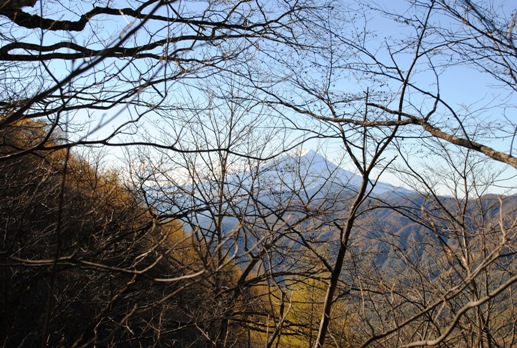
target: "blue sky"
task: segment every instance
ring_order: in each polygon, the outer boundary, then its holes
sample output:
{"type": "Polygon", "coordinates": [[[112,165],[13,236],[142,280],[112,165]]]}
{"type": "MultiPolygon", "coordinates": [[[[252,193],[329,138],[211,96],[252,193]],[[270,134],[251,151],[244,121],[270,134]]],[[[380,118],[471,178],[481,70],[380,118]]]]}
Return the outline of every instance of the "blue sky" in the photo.
{"type": "MultiPolygon", "coordinates": [[[[442,97],[456,109],[471,115],[473,120],[483,120],[484,124],[495,125],[506,117],[511,120],[515,120],[516,96],[509,90],[501,87],[492,77],[469,66],[454,65],[440,71],[440,88],[442,97]]],[[[391,60],[386,49],[395,40],[400,40],[403,35],[412,34],[404,23],[400,23],[385,18],[373,11],[363,9],[364,12],[355,17],[358,22],[352,23],[343,23],[346,30],[353,24],[360,30],[362,25],[366,25],[369,33],[368,46],[380,59],[389,64],[391,60]]],[[[126,29],[137,22],[129,18],[113,17],[113,20],[96,23],[93,28],[95,32],[94,36],[89,32],[68,38],[78,43],[91,41],[106,42],[115,38],[126,29]]],[[[142,109],[137,110],[121,106],[119,110],[99,111],[89,114],[83,111],[69,117],[91,121],[90,130],[94,129],[100,120],[115,119],[113,122],[99,129],[93,136],[106,136],[119,124],[142,109]]],[[[328,139],[323,142],[309,141],[306,146],[325,153],[330,160],[337,161],[343,154],[339,145],[328,139]]],[[[359,81],[352,81],[346,77],[337,80],[336,92],[362,91],[365,87],[378,88],[374,82],[366,79],[359,81]]],[[[378,2],[377,5],[390,12],[404,14],[408,16],[415,15],[404,0],[395,0],[387,2],[378,2]]],[[[414,76],[413,81],[423,88],[434,90],[434,75],[422,65],[418,74],[414,76]]],[[[515,6],[513,2],[500,0],[491,2],[505,18],[510,18],[515,6]]],[[[74,62],[49,64],[49,70],[58,76],[62,76],[73,68],[74,62]]],[[[505,186],[514,187],[513,181],[517,171],[511,167],[492,161],[492,168],[505,170],[504,175],[510,178],[505,186]]],[[[397,54],[395,58],[402,69],[407,69],[411,63],[411,55],[397,54]]],[[[424,100],[419,94],[413,94],[410,100],[418,107],[425,109],[430,107],[429,102],[424,100]]],[[[505,151],[509,150],[509,139],[503,141],[494,139],[488,144],[499,150],[505,151]]],[[[385,173],[381,179],[397,185],[402,184],[397,175],[385,173]]],[[[447,17],[436,17],[435,20],[446,26],[452,25],[447,17]]],[[[49,43],[56,40],[55,34],[46,33],[42,39],[49,43]]],[[[114,156],[122,156],[122,149],[109,149],[114,156]]],[[[498,188],[494,186],[491,190],[495,192],[507,192],[507,188],[498,188]]],[[[86,10],[90,5],[80,2],[72,2],[86,10]]],[[[107,62],[105,69],[113,68],[117,62],[107,62]]],[[[303,117],[291,115],[303,124],[303,117]]],[[[345,158],[344,168],[354,170],[347,163],[345,158]]],[[[317,79],[318,75],[312,71],[309,76],[317,79]]],[[[146,35],[138,34],[136,40],[142,39],[146,35]]],[[[61,14],[57,11],[52,15],[60,18],[61,14]]],[[[174,92],[186,90],[179,86],[174,92]]],[[[395,89],[398,87],[394,84],[386,87],[395,89]]],[[[352,6],[353,1],[343,2],[352,6]]],[[[198,9],[200,2],[193,2],[198,9]]],[[[39,41],[40,37],[34,37],[34,41],[39,41]]],[[[140,66],[145,69],[145,61],[140,66]]],[[[142,94],[142,99],[150,96],[142,94]]],[[[204,98],[200,93],[198,98],[204,98]]],[[[32,11],[39,11],[36,7],[32,11]]],[[[187,2],[182,3],[187,7],[187,2]]],[[[309,124],[315,125],[310,120],[309,124]]]]}

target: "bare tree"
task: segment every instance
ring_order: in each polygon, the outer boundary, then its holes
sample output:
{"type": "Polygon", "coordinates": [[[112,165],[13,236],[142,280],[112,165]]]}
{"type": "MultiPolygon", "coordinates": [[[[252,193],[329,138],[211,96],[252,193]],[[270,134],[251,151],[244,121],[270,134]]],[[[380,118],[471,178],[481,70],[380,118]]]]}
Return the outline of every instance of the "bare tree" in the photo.
{"type": "MultiPolygon", "coordinates": [[[[4,83],[2,99],[2,128],[23,119],[43,119],[51,125],[48,130],[49,134],[67,125],[71,131],[58,147],[67,147],[79,144],[102,144],[106,146],[138,144],[143,141],[135,132],[145,118],[152,118],[156,109],[168,108],[176,102],[175,94],[191,81],[207,78],[223,71],[238,72],[241,66],[259,58],[267,59],[272,43],[283,45],[297,44],[294,31],[299,17],[315,8],[302,2],[216,1],[194,4],[174,1],[141,1],[123,2],[109,1],[88,5],[74,1],[59,3],[28,2],[24,3],[5,1],[0,12],[3,30],[0,53],[2,79],[4,83]],[[118,134],[134,134],[131,140],[121,139],[118,134]]],[[[48,148],[45,138],[27,150],[48,148]]],[[[152,141],[149,145],[165,146],[152,141]]]]}
{"type": "MultiPolygon", "coordinates": [[[[516,167],[517,163],[513,155],[514,122],[503,114],[497,117],[497,122],[491,122],[479,115],[491,109],[503,112],[499,100],[476,109],[472,105],[467,107],[449,101],[452,97],[442,93],[447,73],[459,66],[474,66],[498,81],[505,81],[501,91],[512,93],[512,67],[515,56],[512,49],[513,17],[502,19],[497,17],[497,12],[469,2],[457,2],[467,10],[459,10],[443,1],[411,2],[403,14],[376,7],[375,19],[387,20],[392,19],[406,30],[398,36],[387,36],[385,41],[370,40],[376,34],[374,27],[352,27],[343,25],[339,16],[355,20],[363,14],[366,22],[369,16],[366,10],[353,14],[338,5],[326,14],[308,21],[306,34],[317,42],[310,50],[293,52],[283,57],[282,70],[276,71],[290,88],[262,88],[270,105],[285,115],[308,116],[316,126],[318,137],[342,141],[342,149],[365,180],[346,221],[341,226],[343,243],[335,263],[321,323],[318,345],[323,345],[334,299],[333,292],[343,274],[350,236],[359,235],[368,225],[356,218],[367,213],[360,208],[368,201],[368,189],[375,181],[371,176],[372,171],[382,172],[389,168],[390,160],[400,156],[395,148],[417,149],[425,153],[425,144],[411,139],[436,138],[482,154],[494,160],[516,167]],[[357,81],[355,86],[346,85],[344,81],[357,81]],[[492,32],[498,32],[498,39],[492,39],[492,32]],[[443,21],[451,24],[448,28],[443,21]]],[[[450,159],[446,148],[436,150],[445,160],[450,159]]],[[[434,190],[434,201],[447,200],[434,190]]],[[[394,233],[392,241],[384,240],[385,244],[398,243],[394,233]]],[[[491,250],[497,254],[503,246],[499,244],[491,250]]],[[[427,168],[413,169],[422,174],[427,168]]],[[[477,192],[479,202],[483,201],[481,192],[477,192]]],[[[399,305],[393,301],[392,312],[399,305]]],[[[300,126],[293,126],[298,129],[311,130],[300,126]]],[[[512,285],[512,279],[502,288],[512,285]]],[[[363,318],[370,320],[371,312],[363,318]]],[[[452,165],[450,172],[458,171],[452,165]]],[[[378,322],[386,319],[379,315],[378,322]]],[[[372,297],[371,305],[376,308],[372,297]]],[[[398,317],[396,322],[405,321],[398,317]]],[[[482,174],[476,174],[479,181],[482,174]]]]}
{"type": "Polygon", "coordinates": [[[431,154],[448,156],[445,167],[428,166],[425,173],[421,172],[410,152],[405,153],[406,169],[398,168],[399,173],[405,173],[414,185],[420,189],[421,196],[413,197],[411,201],[399,200],[383,206],[401,213],[391,217],[396,219],[375,228],[375,222],[366,225],[385,248],[381,249],[386,267],[375,267],[375,259],[368,261],[364,268],[372,270],[360,289],[362,307],[368,310],[363,319],[367,321],[371,331],[364,330],[364,337],[371,335],[361,346],[380,346],[389,345],[406,347],[443,345],[484,347],[512,345],[515,339],[513,324],[514,308],[512,299],[515,280],[512,270],[515,228],[515,197],[498,197],[486,194],[486,190],[497,176],[489,176],[488,160],[470,150],[458,151],[445,142],[432,140],[426,142],[431,154]],[[406,227],[398,230],[392,228],[402,222],[397,219],[405,220],[406,227]],[[440,193],[443,189],[446,185],[452,195],[444,196],[440,193]]]}
{"type": "Polygon", "coordinates": [[[517,169],[513,145],[517,127],[509,112],[515,90],[515,19],[502,4],[494,7],[469,1],[411,1],[401,10],[378,5],[339,1],[208,1],[200,3],[177,1],[100,1],[91,6],[73,1],[58,4],[32,1],[0,3],[0,75],[4,83],[0,104],[0,163],[3,183],[1,217],[4,226],[1,250],[5,307],[4,344],[70,345],[161,344],[165,342],[222,347],[238,345],[385,346],[456,345],[501,346],[514,344],[514,327],[500,317],[514,318],[512,271],[515,227],[514,198],[486,196],[497,184],[487,170],[495,161],[517,169]],[[463,105],[445,92],[449,74],[460,68],[469,68],[498,86],[499,95],[478,107],[473,100],[463,105]],[[339,167],[327,164],[316,179],[308,170],[318,157],[288,153],[310,139],[333,149],[358,176],[338,180],[339,167]],[[76,156],[76,147],[125,147],[130,173],[122,175],[95,169],[95,162],[76,156]],[[405,197],[393,197],[378,180],[391,170],[418,190],[405,197]],[[92,301],[92,312],[82,321],[68,320],[81,328],[75,336],[69,326],[59,327],[84,301],[92,301]],[[19,303],[26,304],[38,315],[39,327],[19,331],[19,303]],[[44,311],[26,298],[32,293],[46,298],[44,311]],[[370,20],[387,22],[381,41],[370,20]],[[419,158],[433,159],[432,165],[414,161],[419,158]],[[102,297],[94,297],[99,283],[102,297]]]}
{"type": "Polygon", "coordinates": [[[139,198],[124,186],[116,173],[105,172],[84,159],[63,150],[50,153],[35,151],[22,156],[7,157],[47,135],[46,125],[35,122],[28,122],[21,126],[7,127],[2,130],[3,145],[0,149],[6,157],[1,163],[2,172],[1,211],[2,237],[1,248],[2,310],[1,341],[6,346],[62,345],[77,346],[100,344],[111,345],[125,341],[127,345],[170,339],[174,325],[159,318],[170,309],[160,304],[162,291],[178,292],[181,287],[172,288],[170,284],[189,279],[197,275],[194,271],[173,264],[166,256],[170,253],[185,254],[181,241],[185,238],[181,226],[172,223],[167,226],[159,226],[151,215],[143,207],[139,198]],[[159,333],[162,326],[167,328],[161,339],[159,333]]]}
{"type": "MultiPolygon", "coordinates": [[[[78,145],[124,146],[141,145],[180,152],[195,162],[197,152],[208,154],[207,168],[219,172],[215,177],[222,180],[215,188],[222,189],[230,155],[223,140],[215,143],[224,147],[207,148],[200,144],[183,142],[181,150],[175,145],[182,138],[158,141],[142,129],[172,110],[178,111],[176,93],[184,93],[198,81],[225,72],[238,75],[250,62],[271,59],[272,45],[298,45],[294,29],[301,16],[316,8],[298,1],[290,2],[211,1],[201,4],[184,3],[180,1],[121,2],[107,1],[90,5],[72,1],[57,3],[3,1],[0,8],[2,32],[0,54],[3,87],[1,96],[2,162],[5,167],[5,186],[14,185],[15,191],[4,190],[2,206],[11,207],[6,213],[2,248],[5,310],[14,312],[7,316],[5,343],[55,345],[61,338],[65,345],[115,344],[123,341],[160,344],[164,340],[211,343],[224,346],[236,340],[226,329],[235,307],[220,305],[222,324],[203,338],[205,328],[196,326],[199,318],[206,314],[201,303],[189,302],[196,314],[164,321],[176,307],[166,305],[171,296],[180,299],[184,290],[203,292],[202,288],[209,283],[217,297],[234,301],[243,294],[240,285],[228,292],[223,282],[239,273],[224,247],[227,240],[220,232],[212,242],[202,229],[196,235],[200,239],[189,242],[170,236],[174,218],[190,216],[187,210],[166,217],[159,213],[158,207],[141,205],[146,197],[135,197],[131,191],[124,192],[115,176],[112,189],[100,189],[106,178],[75,157],[68,149],[78,145]],[[25,277],[15,282],[17,268],[49,284],[43,319],[33,320],[39,327],[20,331],[15,294],[24,287],[32,295],[42,288],[26,287],[25,277]],[[93,281],[80,292],[88,302],[99,283],[102,298],[91,308],[101,314],[93,318],[87,314],[77,337],[57,328],[60,320],[66,320],[66,308],[75,303],[82,306],[83,297],[70,298],[86,278],[93,281]],[[69,267],[79,279],[71,286],[62,281],[69,267]],[[186,259],[196,260],[189,252],[194,250],[204,255],[191,265],[180,262],[186,259]],[[115,192],[114,209],[102,209],[104,202],[115,192]],[[25,141],[18,140],[31,133],[31,128],[37,128],[39,133],[25,141]],[[7,136],[13,129],[26,135],[11,138],[7,136]],[[151,284],[160,284],[146,295],[143,289],[151,284]],[[51,273],[42,277],[32,271],[38,269],[51,273]],[[113,214],[124,216],[128,219],[120,222],[113,214]],[[32,226],[29,233],[23,234],[25,226],[32,226]],[[84,245],[83,238],[88,240],[91,250],[84,245]],[[76,273],[86,268],[93,273],[76,273]],[[35,224],[32,218],[41,219],[41,224],[35,224]],[[67,225],[77,220],[77,228],[67,225]],[[197,277],[207,272],[212,277],[197,277]],[[61,292],[63,301],[54,298],[61,292]],[[110,333],[113,324],[119,328],[110,333]]],[[[220,195],[219,204],[211,205],[210,214],[221,213],[225,196],[220,195]]],[[[211,130],[218,135],[216,119],[211,130]]],[[[216,229],[222,228],[219,218],[216,229]]],[[[201,177],[195,177],[199,186],[201,177]]]]}

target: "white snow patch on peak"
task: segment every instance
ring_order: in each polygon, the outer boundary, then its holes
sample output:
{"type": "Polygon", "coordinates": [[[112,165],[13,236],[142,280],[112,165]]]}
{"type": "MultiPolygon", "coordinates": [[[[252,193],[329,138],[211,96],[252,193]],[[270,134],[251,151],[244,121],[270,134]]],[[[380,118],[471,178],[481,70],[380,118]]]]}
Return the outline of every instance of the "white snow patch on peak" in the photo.
{"type": "Polygon", "coordinates": [[[302,157],[315,152],[312,150],[307,148],[301,147],[299,147],[295,149],[288,155],[302,157]]]}

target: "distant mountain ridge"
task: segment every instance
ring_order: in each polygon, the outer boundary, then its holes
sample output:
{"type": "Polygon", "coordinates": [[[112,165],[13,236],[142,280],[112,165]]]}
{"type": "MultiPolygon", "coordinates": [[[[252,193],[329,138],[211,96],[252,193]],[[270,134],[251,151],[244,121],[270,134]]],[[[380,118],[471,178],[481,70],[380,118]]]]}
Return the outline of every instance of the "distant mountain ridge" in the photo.
{"type": "MultiPolygon", "coordinates": [[[[286,155],[263,164],[259,173],[258,178],[264,186],[268,186],[273,190],[279,191],[292,190],[304,190],[308,192],[314,192],[323,188],[331,189],[331,185],[337,190],[345,190],[351,192],[357,192],[362,182],[362,177],[347,170],[335,164],[320,154],[315,151],[310,149],[299,148],[286,155]]],[[[374,186],[372,192],[373,196],[388,195],[406,195],[414,193],[413,191],[387,183],[378,181],[374,186]]]]}
{"type": "MultiPolygon", "coordinates": [[[[263,162],[257,166],[237,171],[226,177],[222,186],[226,204],[239,204],[240,200],[253,196],[265,206],[296,196],[302,202],[309,202],[322,201],[332,196],[334,200],[338,196],[352,196],[357,193],[362,183],[362,177],[347,170],[335,164],[314,150],[302,148],[298,148],[293,151],[277,158],[263,162]]],[[[170,211],[181,214],[181,210],[196,210],[203,205],[209,205],[219,199],[221,182],[213,178],[199,181],[192,185],[178,186],[172,185],[168,187],[159,185],[147,187],[147,194],[154,207],[163,212],[170,211]]],[[[369,183],[370,197],[378,197],[382,199],[413,196],[416,192],[384,182],[369,183]]]]}
{"type": "MultiPolygon", "coordinates": [[[[215,180],[206,180],[187,187],[163,187],[153,193],[154,204],[164,215],[181,216],[186,232],[197,231],[207,237],[217,230],[225,249],[242,251],[252,250],[274,236],[278,239],[274,247],[289,249],[291,253],[300,252],[306,244],[325,245],[328,255],[335,253],[341,241],[336,227],[344,224],[355,193],[361,185],[361,177],[338,166],[313,150],[298,149],[293,152],[244,170],[236,171],[222,182],[215,180]]],[[[498,197],[491,195],[470,199],[466,209],[462,209],[462,202],[451,197],[439,196],[430,196],[382,182],[377,182],[361,206],[358,219],[348,242],[353,252],[367,258],[370,266],[389,273],[399,269],[401,273],[408,267],[406,262],[422,263],[433,263],[435,255],[441,255],[441,244],[455,249],[457,243],[451,234],[450,229],[456,216],[465,215],[465,228],[470,231],[480,230],[476,224],[480,217],[485,221],[496,221],[501,210],[498,197]]],[[[279,271],[296,265],[285,264],[285,259],[281,256],[271,256],[270,260],[279,271]]],[[[505,197],[505,209],[511,209],[514,213],[517,196],[505,197]]],[[[247,261],[248,255],[244,252],[242,258],[247,261]]],[[[215,243],[212,248],[220,248],[215,243]]]]}

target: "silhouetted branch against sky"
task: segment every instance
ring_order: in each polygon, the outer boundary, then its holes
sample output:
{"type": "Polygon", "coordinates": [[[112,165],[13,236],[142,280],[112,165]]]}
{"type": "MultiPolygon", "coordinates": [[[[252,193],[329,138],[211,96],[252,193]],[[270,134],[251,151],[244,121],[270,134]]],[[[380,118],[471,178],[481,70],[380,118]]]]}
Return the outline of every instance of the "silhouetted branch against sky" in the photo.
{"type": "MultiPolygon", "coordinates": [[[[56,3],[4,1],[0,11],[3,33],[0,44],[1,73],[4,83],[1,105],[3,110],[1,128],[25,118],[44,119],[54,125],[50,130],[65,129],[62,123],[68,122],[68,139],[58,146],[94,146],[124,147],[144,145],[175,151],[190,151],[175,146],[175,139],[164,142],[157,138],[156,123],[165,115],[173,120],[177,113],[203,112],[215,97],[223,100],[221,93],[231,92],[223,84],[228,83],[240,91],[239,99],[254,101],[253,110],[267,115],[262,124],[290,131],[291,147],[304,140],[314,139],[309,146],[340,147],[333,139],[340,123],[352,138],[358,127],[367,126],[380,137],[384,129],[401,126],[396,139],[418,147],[419,138],[432,137],[476,151],[498,162],[515,168],[514,143],[516,126],[512,113],[515,103],[515,58],[513,9],[504,1],[485,4],[462,1],[451,4],[447,1],[371,3],[354,2],[254,1],[108,1],[89,4],[73,1],[56,3]],[[368,118],[361,115],[365,107],[370,108],[368,118]]],[[[390,148],[393,159],[397,150],[390,148]]]]}

